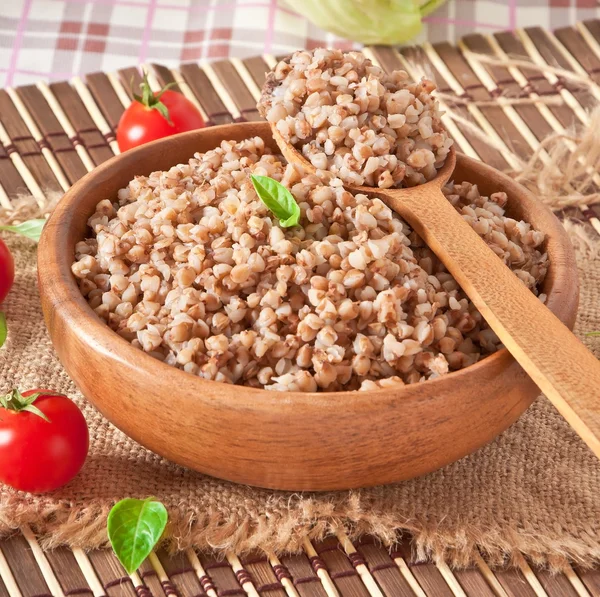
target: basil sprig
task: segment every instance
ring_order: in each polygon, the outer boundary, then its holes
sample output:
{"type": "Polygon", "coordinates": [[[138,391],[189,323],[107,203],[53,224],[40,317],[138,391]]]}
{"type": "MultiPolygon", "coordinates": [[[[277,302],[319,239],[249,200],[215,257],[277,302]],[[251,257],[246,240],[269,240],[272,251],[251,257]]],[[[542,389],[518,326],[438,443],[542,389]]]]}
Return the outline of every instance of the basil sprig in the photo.
{"type": "Polygon", "coordinates": [[[46,222],[46,219],[32,219],[13,226],[9,225],[0,226],[0,230],[3,230],[19,234],[38,242],[40,238],[43,228],[46,222]]]}
{"type": "Polygon", "coordinates": [[[126,498],[117,503],[110,511],[107,522],[108,537],[116,555],[128,574],[136,571],[159,541],[167,524],[168,516],[165,506],[160,502],[152,498],[144,500],[126,498]]]}
{"type": "Polygon", "coordinates": [[[280,183],[270,177],[257,175],[252,175],[251,180],[258,196],[269,209],[278,219],[282,227],[286,228],[298,225],[300,217],[300,208],[289,190],[280,183]]]}

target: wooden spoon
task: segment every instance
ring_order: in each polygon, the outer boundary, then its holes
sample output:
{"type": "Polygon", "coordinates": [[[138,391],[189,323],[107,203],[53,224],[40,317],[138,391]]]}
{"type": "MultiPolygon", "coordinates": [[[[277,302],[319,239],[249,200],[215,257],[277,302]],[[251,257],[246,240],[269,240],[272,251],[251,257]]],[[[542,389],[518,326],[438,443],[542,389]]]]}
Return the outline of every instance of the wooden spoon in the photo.
{"type": "MultiPolygon", "coordinates": [[[[461,286],[496,334],[517,361],[594,453],[600,459],[600,363],[554,314],[536,297],[498,257],[460,215],[440,190],[448,181],[455,167],[456,157],[453,147],[434,180],[415,187],[399,189],[381,189],[373,187],[344,185],[347,190],[378,197],[410,224],[439,258],[461,286]]],[[[303,168],[305,173],[316,173],[315,167],[281,136],[275,125],[271,123],[273,136],[286,160],[303,168]]]]}

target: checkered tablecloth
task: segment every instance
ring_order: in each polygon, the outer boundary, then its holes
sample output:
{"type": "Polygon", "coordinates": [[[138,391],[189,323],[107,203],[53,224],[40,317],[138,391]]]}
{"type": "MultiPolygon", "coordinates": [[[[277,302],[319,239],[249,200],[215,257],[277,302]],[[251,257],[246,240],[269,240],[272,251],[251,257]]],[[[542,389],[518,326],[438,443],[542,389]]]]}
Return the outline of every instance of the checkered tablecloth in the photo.
{"type": "MultiPolygon", "coordinates": [[[[74,75],[98,70],[109,71],[122,67],[152,61],[173,65],[183,62],[234,56],[243,57],[264,53],[283,54],[298,48],[322,45],[352,47],[352,43],[324,32],[288,8],[282,0],[0,0],[0,85],[7,86],[29,83],[39,79],[66,79],[74,75]]],[[[426,19],[424,31],[415,41],[452,41],[471,32],[482,32],[531,26],[553,28],[600,16],[599,0],[451,0],[426,19]]]]}

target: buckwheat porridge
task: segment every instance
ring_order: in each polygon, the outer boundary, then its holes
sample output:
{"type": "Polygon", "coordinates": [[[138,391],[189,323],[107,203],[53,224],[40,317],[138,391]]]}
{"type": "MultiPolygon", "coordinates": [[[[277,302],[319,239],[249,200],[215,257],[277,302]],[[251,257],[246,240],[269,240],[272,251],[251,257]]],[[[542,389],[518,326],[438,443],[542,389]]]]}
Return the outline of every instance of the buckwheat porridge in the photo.
{"type": "MultiPolygon", "coordinates": [[[[312,53],[301,52],[277,67],[273,76],[285,91],[268,107],[264,96],[260,107],[294,143],[300,142],[305,155],[332,173],[326,181],[317,175],[302,176],[280,156],[271,152],[259,137],[237,142],[223,141],[220,146],[168,170],[134,178],[116,197],[101,201],[89,221],[93,236],[77,244],[72,270],[89,305],[120,336],[161,361],[207,379],[281,391],[356,390],[423,381],[469,366],[500,347],[499,340],[435,255],[408,226],[381,201],[344,190],[341,179],[381,186],[417,184],[433,177],[451,147],[428,83],[408,84],[403,73],[384,78],[361,54],[351,53],[349,59],[332,50],[312,53]],[[269,176],[289,189],[300,209],[299,225],[284,228],[256,192],[249,175],[269,176]],[[331,86],[362,102],[348,134],[341,135],[338,110],[327,112],[328,124],[306,109],[311,94],[294,104],[300,93],[332,93],[331,86]],[[375,113],[405,116],[380,127],[375,113]],[[402,110],[378,110],[382,102],[398,107],[398,94],[407,101],[402,110]],[[330,74],[325,88],[311,81],[323,79],[330,74]],[[370,82],[374,72],[383,90],[370,82]]],[[[527,223],[505,216],[506,194],[498,192],[484,198],[472,183],[450,184],[443,191],[460,214],[534,294],[547,271],[547,255],[540,249],[545,236],[527,223]]],[[[335,95],[335,107],[354,103],[335,95]]]]}
{"type": "Polygon", "coordinates": [[[281,61],[268,76],[258,108],[261,114],[270,122],[275,123],[283,138],[302,150],[305,157],[319,170],[327,170],[349,184],[375,186],[382,188],[417,185],[432,179],[443,164],[452,143],[441,123],[441,114],[431,93],[436,87],[431,81],[409,82],[406,71],[395,71],[388,75],[359,52],[343,53],[339,50],[318,49],[313,52],[300,51],[281,61]]]}

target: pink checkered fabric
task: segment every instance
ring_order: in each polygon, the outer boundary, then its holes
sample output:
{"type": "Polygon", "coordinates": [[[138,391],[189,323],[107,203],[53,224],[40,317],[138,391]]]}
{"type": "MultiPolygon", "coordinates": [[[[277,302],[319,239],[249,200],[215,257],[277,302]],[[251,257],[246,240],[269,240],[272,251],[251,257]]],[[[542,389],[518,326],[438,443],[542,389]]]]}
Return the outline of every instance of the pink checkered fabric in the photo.
{"type": "MultiPolygon", "coordinates": [[[[353,47],[352,43],[324,32],[276,0],[0,0],[0,85],[8,86],[29,83],[42,78],[54,80],[98,70],[112,71],[122,67],[153,61],[173,66],[182,62],[207,60],[228,57],[245,57],[263,53],[280,55],[301,47],[325,45],[347,48],[353,47]]],[[[533,26],[553,28],[600,16],[599,0],[451,0],[426,20],[426,26],[416,42],[454,40],[469,33],[533,26]]]]}

